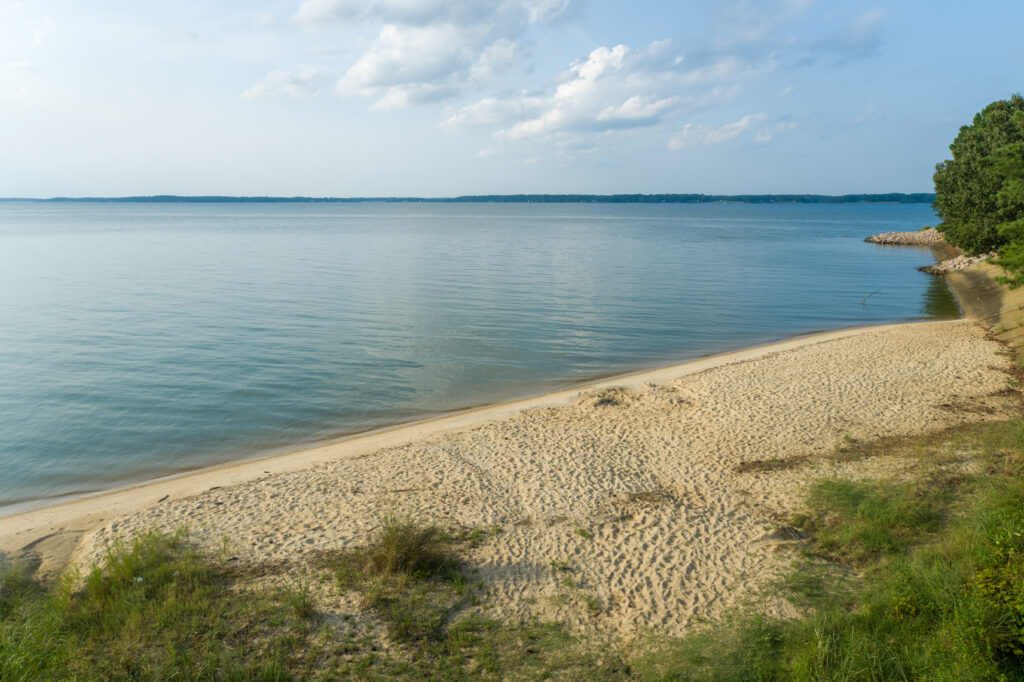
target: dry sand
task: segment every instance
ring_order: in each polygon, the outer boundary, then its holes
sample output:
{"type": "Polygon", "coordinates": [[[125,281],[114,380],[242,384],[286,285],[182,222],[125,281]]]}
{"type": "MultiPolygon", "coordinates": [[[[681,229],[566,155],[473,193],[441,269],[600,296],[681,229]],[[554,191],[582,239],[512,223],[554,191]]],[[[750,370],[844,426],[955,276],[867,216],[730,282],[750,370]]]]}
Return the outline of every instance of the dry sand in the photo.
{"type": "Polygon", "coordinates": [[[798,508],[805,483],[826,474],[859,476],[897,473],[905,463],[883,458],[844,463],[828,456],[842,440],[911,435],[968,422],[1019,416],[1019,391],[1008,390],[1011,359],[972,321],[960,320],[874,327],[823,334],[607,381],[590,387],[464,413],[272,459],[220,468],[0,519],[0,552],[35,551],[52,571],[73,547],[78,561],[95,561],[111,539],[153,527],[171,530],[185,523],[200,543],[218,549],[226,536],[232,553],[244,562],[295,560],[315,550],[352,546],[365,542],[385,512],[397,511],[449,527],[502,529],[469,553],[468,562],[487,586],[487,608],[498,615],[558,617],[582,629],[626,633],[653,626],[675,634],[746,597],[788,561],[771,532],[772,524],[798,508]],[[762,468],[750,463],[780,460],[800,463],[796,466],[762,468]],[[570,571],[553,571],[552,562],[565,563],[570,571]]]}

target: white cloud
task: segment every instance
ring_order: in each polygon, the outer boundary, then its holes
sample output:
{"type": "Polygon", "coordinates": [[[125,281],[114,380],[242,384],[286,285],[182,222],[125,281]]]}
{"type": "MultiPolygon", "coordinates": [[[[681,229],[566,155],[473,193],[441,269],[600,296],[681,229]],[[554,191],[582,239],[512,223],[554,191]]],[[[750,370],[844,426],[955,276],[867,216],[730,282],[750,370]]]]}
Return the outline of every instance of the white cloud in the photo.
{"type": "MultiPolygon", "coordinates": [[[[642,50],[633,50],[625,45],[596,47],[586,58],[573,62],[549,93],[523,93],[502,98],[488,97],[461,108],[447,118],[444,125],[454,128],[490,127],[495,129],[493,136],[496,142],[515,142],[552,137],[563,142],[573,138],[605,134],[618,130],[658,125],[682,112],[706,108],[734,98],[740,90],[740,84],[730,81],[741,80],[772,65],[751,66],[735,56],[722,56],[705,63],[691,65],[679,56],[671,41],[654,41],[642,50]]],[[[587,141],[573,140],[576,146],[587,145],[587,141]]]]}
{"type": "Polygon", "coordinates": [[[617,107],[611,105],[600,111],[597,115],[596,120],[601,121],[624,121],[653,120],[676,104],[680,98],[675,96],[657,100],[651,97],[642,95],[633,95],[617,107]]]}
{"type": "Polygon", "coordinates": [[[318,89],[317,82],[323,75],[320,69],[313,67],[307,67],[291,71],[281,70],[271,71],[259,82],[242,93],[242,99],[248,99],[290,97],[299,97],[315,93],[318,89]]]}
{"type": "Polygon", "coordinates": [[[572,0],[526,0],[522,5],[527,15],[528,21],[532,23],[536,23],[544,21],[549,21],[564,15],[570,10],[572,4],[572,0]]]}
{"type": "Polygon", "coordinates": [[[501,99],[488,97],[477,102],[463,107],[445,121],[445,125],[452,128],[497,127],[506,125],[513,121],[538,115],[543,109],[547,101],[546,98],[523,94],[517,97],[501,99]]]}
{"type": "Polygon", "coordinates": [[[505,38],[499,38],[482,51],[471,68],[469,76],[473,81],[486,82],[491,80],[518,62],[520,58],[520,49],[516,43],[505,38]]]}
{"type": "Polygon", "coordinates": [[[523,61],[526,56],[519,42],[532,25],[565,17],[572,7],[573,0],[377,0],[373,2],[357,2],[353,0],[304,0],[292,20],[308,29],[327,29],[337,25],[368,22],[381,25],[377,37],[348,68],[336,87],[338,94],[363,96],[375,99],[374,108],[398,108],[446,99],[468,88],[487,84],[523,61]]]}
{"type": "Polygon", "coordinates": [[[459,77],[470,70],[476,55],[461,42],[462,33],[452,25],[417,27],[401,27],[389,25],[382,29],[376,42],[348,70],[336,87],[338,93],[345,95],[360,95],[377,98],[376,108],[402,108],[413,104],[436,101],[456,93],[459,77]]]}

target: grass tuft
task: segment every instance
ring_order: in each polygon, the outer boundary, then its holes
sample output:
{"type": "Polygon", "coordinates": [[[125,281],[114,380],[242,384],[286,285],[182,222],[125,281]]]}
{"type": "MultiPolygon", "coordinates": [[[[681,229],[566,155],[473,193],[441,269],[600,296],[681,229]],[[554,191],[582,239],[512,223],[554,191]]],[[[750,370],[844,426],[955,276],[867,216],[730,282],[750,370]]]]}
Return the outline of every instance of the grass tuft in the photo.
{"type": "Polygon", "coordinates": [[[435,574],[452,568],[454,560],[446,551],[446,538],[437,526],[419,524],[407,517],[391,514],[382,518],[380,533],[363,552],[364,568],[366,575],[389,576],[400,574],[435,574]]]}

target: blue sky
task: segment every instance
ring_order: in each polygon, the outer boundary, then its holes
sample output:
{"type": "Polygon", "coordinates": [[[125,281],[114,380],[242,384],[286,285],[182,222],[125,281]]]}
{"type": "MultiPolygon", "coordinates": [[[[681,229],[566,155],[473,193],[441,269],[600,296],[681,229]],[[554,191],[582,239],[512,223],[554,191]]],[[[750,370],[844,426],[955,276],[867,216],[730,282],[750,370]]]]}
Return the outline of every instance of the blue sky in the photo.
{"type": "Polygon", "coordinates": [[[822,0],[643,1],[563,0],[280,0],[259,2],[0,0],[0,196],[192,194],[376,196],[538,192],[828,193],[930,191],[933,165],[946,157],[955,132],[988,102],[1024,90],[1024,2],[826,2],[822,0]]]}

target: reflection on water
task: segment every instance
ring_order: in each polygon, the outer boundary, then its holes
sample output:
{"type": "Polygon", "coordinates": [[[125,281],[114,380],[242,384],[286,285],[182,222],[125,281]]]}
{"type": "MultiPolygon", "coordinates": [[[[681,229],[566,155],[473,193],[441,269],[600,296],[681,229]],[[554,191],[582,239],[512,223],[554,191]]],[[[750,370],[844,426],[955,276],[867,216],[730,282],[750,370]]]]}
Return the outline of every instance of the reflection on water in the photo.
{"type": "Polygon", "coordinates": [[[324,205],[38,204],[0,203],[0,504],[104,486],[304,444],[469,405],[540,392],[599,375],[673,362],[818,330],[955,314],[956,306],[942,280],[915,271],[934,260],[926,250],[874,246],[861,241],[868,234],[918,227],[934,218],[928,205],[674,205],[384,204],[324,205]]]}
{"type": "Polygon", "coordinates": [[[939,319],[954,319],[960,316],[961,312],[958,304],[945,278],[938,276],[933,276],[924,293],[922,308],[922,316],[939,319]]]}

